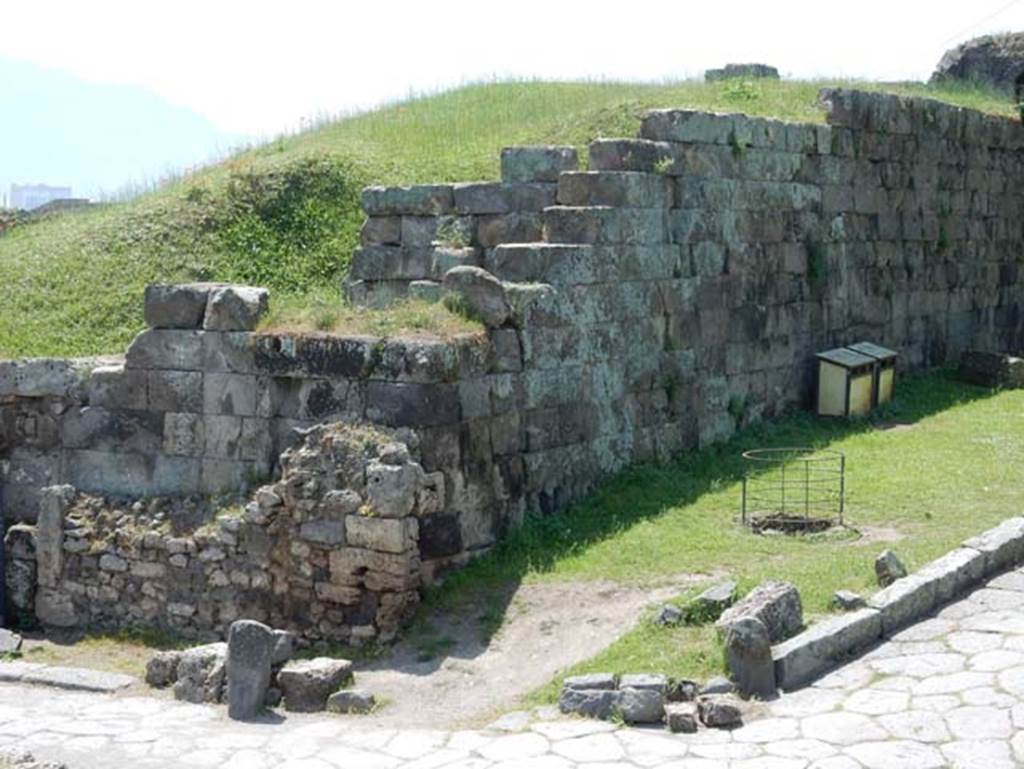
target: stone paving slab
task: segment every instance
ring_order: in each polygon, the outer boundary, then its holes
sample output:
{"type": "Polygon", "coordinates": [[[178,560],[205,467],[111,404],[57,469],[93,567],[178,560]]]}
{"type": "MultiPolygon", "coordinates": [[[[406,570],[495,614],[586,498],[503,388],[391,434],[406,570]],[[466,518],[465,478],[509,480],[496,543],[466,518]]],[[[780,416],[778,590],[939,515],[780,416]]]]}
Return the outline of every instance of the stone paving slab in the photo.
{"type": "MultiPolygon", "coordinates": [[[[670,769],[1008,769],[1024,765],[1024,569],[1001,576],[809,686],[763,706],[764,715],[731,732],[708,730],[689,735],[672,735],[664,731],[621,728],[605,722],[566,718],[549,708],[506,715],[486,729],[453,731],[373,729],[353,717],[272,713],[256,723],[227,721],[224,708],[145,697],[117,696],[30,686],[22,682],[0,683],[0,746],[30,750],[38,759],[64,761],[73,769],[168,769],[172,767],[220,767],[224,769],[607,769],[614,767],[655,767],[670,769]]],[[[20,662],[22,681],[36,668],[20,662]]]]}
{"type": "Polygon", "coordinates": [[[107,693],[115,692],[132,686],[138,683],[138,678],[128,675],[89,669],[47,665],[14,661],[12,662],[0,662],[0,682],[33,684],[63,689],[107,693]]]}

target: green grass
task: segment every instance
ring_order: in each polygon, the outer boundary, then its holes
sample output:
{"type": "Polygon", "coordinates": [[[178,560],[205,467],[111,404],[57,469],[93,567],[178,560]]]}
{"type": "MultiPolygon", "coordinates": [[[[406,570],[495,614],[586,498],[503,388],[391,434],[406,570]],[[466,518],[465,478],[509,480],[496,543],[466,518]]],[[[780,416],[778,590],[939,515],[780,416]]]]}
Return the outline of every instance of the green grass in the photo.
{"type": "Polygon", "coordinates": [[[339,301],[335,293],[326,289],[314,289],[306,295],[291,294],[274,304],[272,309],[261,322],[259,330],[267,332],[284,331],[303,333],[342,333],[386,337],[411,337],[424,336],[450,338],[462,335],[483,333],[482,324],[448,308],[447,303],[408,299],[372,312],[353,307],[339,301]]]}
{"type": "Polygon", "coordinates": [[[279,139],[178,180],[130,202],[56,216],[15,228],[0,239],[0,357],[118,353],[142,327],[141,291],[149,282],[198,279],[236,280],[268,286],[274,293],[272,301],[295,307],[311,292],[339,305],[338,289],[357,241],[362,218],[358,192],[366,185],[497,178],[500,147],[520,143],[571,143],[583,149],[596,136],[633,136],[645,108],[676,106],[774,116],[789,120],[821,122],[825,115],[815,101],[820,86],[849,85],[927,96],[1012,117],[1013,105],[1000,94],[969,88],[815,82],[727,81],[710,85],[688,81],[657,84],[601,82],[550,83],[512,82],[468,86],[331,122],[297,136],[279,139]]]}
{"type": "MultiPolygon", "coordinates": [[[[828,612],[832,593],[842,587],[869,594],[874,588],[873,559],[884,547],[893,547],[911,570],[950,549],[969,536],[1021,512],[1019,491],[1024,483],[1024,391],[993,392],[959,383],[947,371],[903,379],[897,400],[868,419],[849,421],[820,419],[803,412],[746,430],[726,445],[702,450],[665,466],[643,466],[627,470],[588,499],[557,515],[531,519],[488,554],[454,575],[427,597],[427,608],[480,602],[487,594],[507,595],[509,583],[548,580],[610,580],[634,584],[658,584],[682,573],[709,575],[690,595],[726,575],[737,580],[743,592],[765,579],[787,579],[799,587],[807,619],[828,612]],[[847,522],[860,532],[799,537],[755,535],[738,521],[744,449],[775,446],[811,446],[843,450],[847,459],[847,522]]],[[[711,627],[659,628],[646,622],[597,657],[565,672],[662,672],[682,677],[701,678],[722,670],[721,648],[711,627]]],[[[541,701],[557,693],[560,678],[534,696],[541,701]]]]}

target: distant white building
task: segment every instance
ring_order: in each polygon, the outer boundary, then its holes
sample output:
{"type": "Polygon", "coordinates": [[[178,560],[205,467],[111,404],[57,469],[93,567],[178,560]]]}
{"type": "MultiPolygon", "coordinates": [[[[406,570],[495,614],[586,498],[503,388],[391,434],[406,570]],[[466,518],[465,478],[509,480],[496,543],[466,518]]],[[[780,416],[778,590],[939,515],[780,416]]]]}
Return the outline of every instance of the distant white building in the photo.
{"type": "Polygon", "coordinates": [[[65,199],[73,197],[71,187],[60,187],[44,185],[21,185],[11,184],[10,206],[15,209],[31,210],[55,200],[65,199]]]}

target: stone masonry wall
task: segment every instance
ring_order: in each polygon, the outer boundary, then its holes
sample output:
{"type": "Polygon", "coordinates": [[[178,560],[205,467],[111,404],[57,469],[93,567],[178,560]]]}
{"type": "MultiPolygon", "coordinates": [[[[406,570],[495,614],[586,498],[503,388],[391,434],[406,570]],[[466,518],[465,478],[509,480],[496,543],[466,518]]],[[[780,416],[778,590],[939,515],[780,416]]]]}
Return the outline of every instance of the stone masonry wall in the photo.
{"type": "MultiPolygon", "coordinates": [[[[644,117],[640,139],[599,139],[589,146],[590,171],[559,172],[556,202],[542,211],[542,241],[491,246],[478,238],[475,262],[501,280],[516,317],[512,324],[491,331],[492,340],[514,333],[523,354],[523,371],[516,381],[518,431],[500,437],[524,457],[528,508],[548,510],[577,497],[601,476],[626,464],[725,439],[745,423],[774,415],[793,403],[809,403],[814,385],[814,352],[867,339],[899,350],[903,370],[952,362],[968,347],[1017,351],[1022,344],[1020,260],[1024,243],[1024,131],[1019,123],[927,100],[833,89],[822,93],[828,125],[809,125],[681,110],[656,110],[644,117]]],[[[423,253],[403,242],[384,247],[376,240],[383,211],[391,222],[423,216],[425,198],[450,204],[467,185],[367,191],[366,247],[354,258],[360,293],[374,292],[365,276],[374,275],[394,293],[401,280],[429,278],[428,272],[408,270],[423,253]]],[[[537,148],[534,165],[562,156],[562,148],[537,148]]]]}
{"type": "MultiPolygon", "coordinates": [[[[597,139],[589,149],[589,171],[579,171],[572,148],[510,148],[502,153],[502,181],[366,190],[363,201],[369,215],[347,288],[353,300],[378,305],[405,296],[437,298],[453,291],[487,320],[486,332],[446,341],[256,333],[255,324],[268,299],[256,288],[202,285],[150,288],[146,300],[148,326],[120,362],[0,361],[0,475],[6,520],[35,520],[41,487],[68,482],[78,491],[131,499],[234,492],[276,477],[288,463],[278,458],[313,424],[338,421],[407,429],[437,499],[409,536],[420,584],[488,547],[529,509],[548,513],[585,494],[603,477],[633,462],[657,459],[727,438],[739,427],[811,399],[814,352],[867,339],[899,350],[902,369],[952,362],[968,347],[1013,352],[1024,346],[1020,260],[1024,238],[1024,133],[1020,124],[929,101],[841,90],[823,92],[829,124],[808,125],[680,110],[656,110],[644,118],[639,139],[597,139]]],[[[317,573],[322,556],[303,552],[307,567],[317,573]]],[[[99,589],[102,568],[81,583],[99,589]]],[[[327,550],[348,548],[347,530],[327,550]]]]}

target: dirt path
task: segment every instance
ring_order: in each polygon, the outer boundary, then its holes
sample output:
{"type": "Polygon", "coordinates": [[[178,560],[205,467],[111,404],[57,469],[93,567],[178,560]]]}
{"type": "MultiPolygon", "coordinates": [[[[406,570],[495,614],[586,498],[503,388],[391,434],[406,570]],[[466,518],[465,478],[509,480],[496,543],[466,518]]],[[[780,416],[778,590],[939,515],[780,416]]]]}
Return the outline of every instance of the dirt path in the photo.
{"type": "Polygon", "coordinates": [[[664,586],[641,588],[606,582],[543,583],[521,585],[496,599],[497,604],[460,609],[457,614],[437,614],[429,621],[435,633],[426,642],[446,647],[432,659],[424,660],[424,637],[402,641],[387,656],[359,666],[356,683],[388,704],[368,719],[383,725],[439,727],[483,725],[503,709],[514,707],[518,698],[546,683],[562,669],[595,655],[634,626],[646,606],[669,599],[705,576],[681,575],[664,586]],[[488,641],[481,639],[481,615],[494,618],[499,610],[505,612],[499,631],[488,641]]]}

